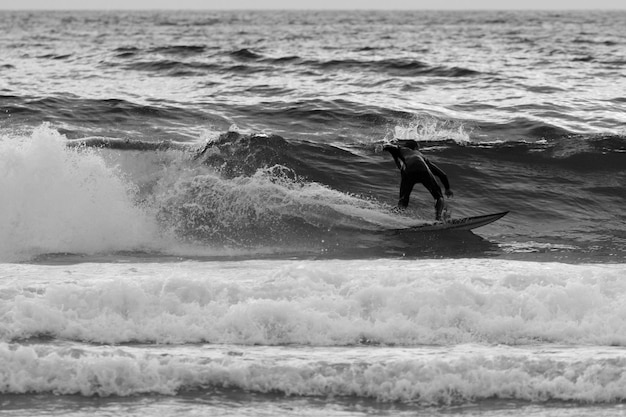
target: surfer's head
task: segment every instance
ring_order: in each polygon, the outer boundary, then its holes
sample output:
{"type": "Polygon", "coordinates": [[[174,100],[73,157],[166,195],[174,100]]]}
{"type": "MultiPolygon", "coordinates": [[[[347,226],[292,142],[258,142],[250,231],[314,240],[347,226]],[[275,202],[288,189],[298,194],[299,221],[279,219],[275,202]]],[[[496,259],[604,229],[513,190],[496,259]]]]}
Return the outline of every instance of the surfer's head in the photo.
{"type": "Polygon", "coordinates": [[[399,140],[398,143],[400,146],[408,148],[414,150],[418,150],[419,148],[417,141],[410,139],[408,140],[399,140]]]}

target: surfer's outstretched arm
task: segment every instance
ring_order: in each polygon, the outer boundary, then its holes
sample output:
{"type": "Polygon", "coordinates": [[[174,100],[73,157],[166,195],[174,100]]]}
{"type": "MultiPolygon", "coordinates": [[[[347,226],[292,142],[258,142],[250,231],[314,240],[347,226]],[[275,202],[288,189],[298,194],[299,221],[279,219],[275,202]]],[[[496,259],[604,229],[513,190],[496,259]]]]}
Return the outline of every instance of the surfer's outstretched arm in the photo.
{"type": "Polygon", "coordinates": [[[426,160],[426,162],[432,173],[438,177],[444,185],[445,189],[446,196],[450,197],[454,196],[452,191],[449,183],[448,178],[444,171],[442,170],[436,165],[428,160],[426,160]]]}

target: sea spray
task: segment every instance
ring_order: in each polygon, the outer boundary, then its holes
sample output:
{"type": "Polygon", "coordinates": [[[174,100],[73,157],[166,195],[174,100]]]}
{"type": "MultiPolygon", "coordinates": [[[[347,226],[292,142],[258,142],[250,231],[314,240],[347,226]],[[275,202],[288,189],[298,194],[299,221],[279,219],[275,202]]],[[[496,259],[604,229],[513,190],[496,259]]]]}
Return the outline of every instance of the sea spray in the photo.
{"type": "Polygon", "coordinates": [[[217,170],[198,165],[176,175],[164,175],[154,193],[155,206],[158,210],[157,218],[164,227],[169,227],[180,239],[215,244],[225,244],[237,247],[284,244],[288,246],[297,243],[306,246],[306,241],[323,239],[324,232],[339,227],[358,229],[374,229],[389,225],[406,226],[411,220],[393,215],[387,206],[376,201],[340,192],[322,184],[301,179],[289,168],[279,165],[258,168],[251,176],[224,177],[217,170]]]}
{"type": "Polygon", "coordinates": [[[137,204],[134,198],[136,190],[115,168],[108,166],[100,155],[94,149],[69,149],[65,146],[66,138],[45,124],[34,130],[30,136],[10,136],[5,134],[0,142],[0,194],[4,200],[0,207],[0,259],[13,259],[34,254],[66,252],[95,253],[103,251],[137,249],[150,242],[155,231],[154,224],[144,209],[137,204]]]}
{"type": "Polygon", "coordinates": [[[415,140],[419,142],[429,142],[452,141],[458,144],[463,145],[471,143],[471,136],[473,128],[466,123],[449,120],[440,120],[426,114],[417,114],[408,122],[402,122],[386,133],[386,140],[415,140]]]}

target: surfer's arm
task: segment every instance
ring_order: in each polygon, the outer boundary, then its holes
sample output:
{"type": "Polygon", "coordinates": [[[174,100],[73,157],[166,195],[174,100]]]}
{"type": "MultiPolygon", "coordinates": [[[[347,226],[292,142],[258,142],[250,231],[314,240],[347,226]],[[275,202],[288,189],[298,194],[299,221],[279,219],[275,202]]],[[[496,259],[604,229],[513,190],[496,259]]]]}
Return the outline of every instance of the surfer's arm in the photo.
{"type": "Polygon", "coordinates": [[[445,192],[446,196],[451,197],[453,196],[453,193],[450,187],[449,181],[447,176],[443,170],[442,170],[436,165],[428,160],[426,160],[426,162],[432,173],[438,177],[441,181],[445,188],[445,192]]]}
{"type": "Polygon", "coordinates": [[[382,150],[388,151],[392,156],[397,166],[400,171],[404,171],[406,168],[406,164],[402,155],[400,151],[399,147],[398,147],[394,145],[385,145],[382,150]]]}

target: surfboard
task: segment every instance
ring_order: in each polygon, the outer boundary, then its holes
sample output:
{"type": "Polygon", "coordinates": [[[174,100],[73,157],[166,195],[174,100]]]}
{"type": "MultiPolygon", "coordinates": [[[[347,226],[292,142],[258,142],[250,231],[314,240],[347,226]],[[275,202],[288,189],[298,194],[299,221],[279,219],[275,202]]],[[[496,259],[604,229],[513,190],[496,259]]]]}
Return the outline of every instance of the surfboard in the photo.
{"type": "Polygon", "coordinates": [[[498,220],[506,215],[508,211],[502,212],[476,216],[468,217],[448,220],[447,222],[440,222],[428,223],[401,229],[396,229],[399,231],[413,232],[414,231],[441,231],[464,230],[470,230],[487,225],[498,220]]]}

